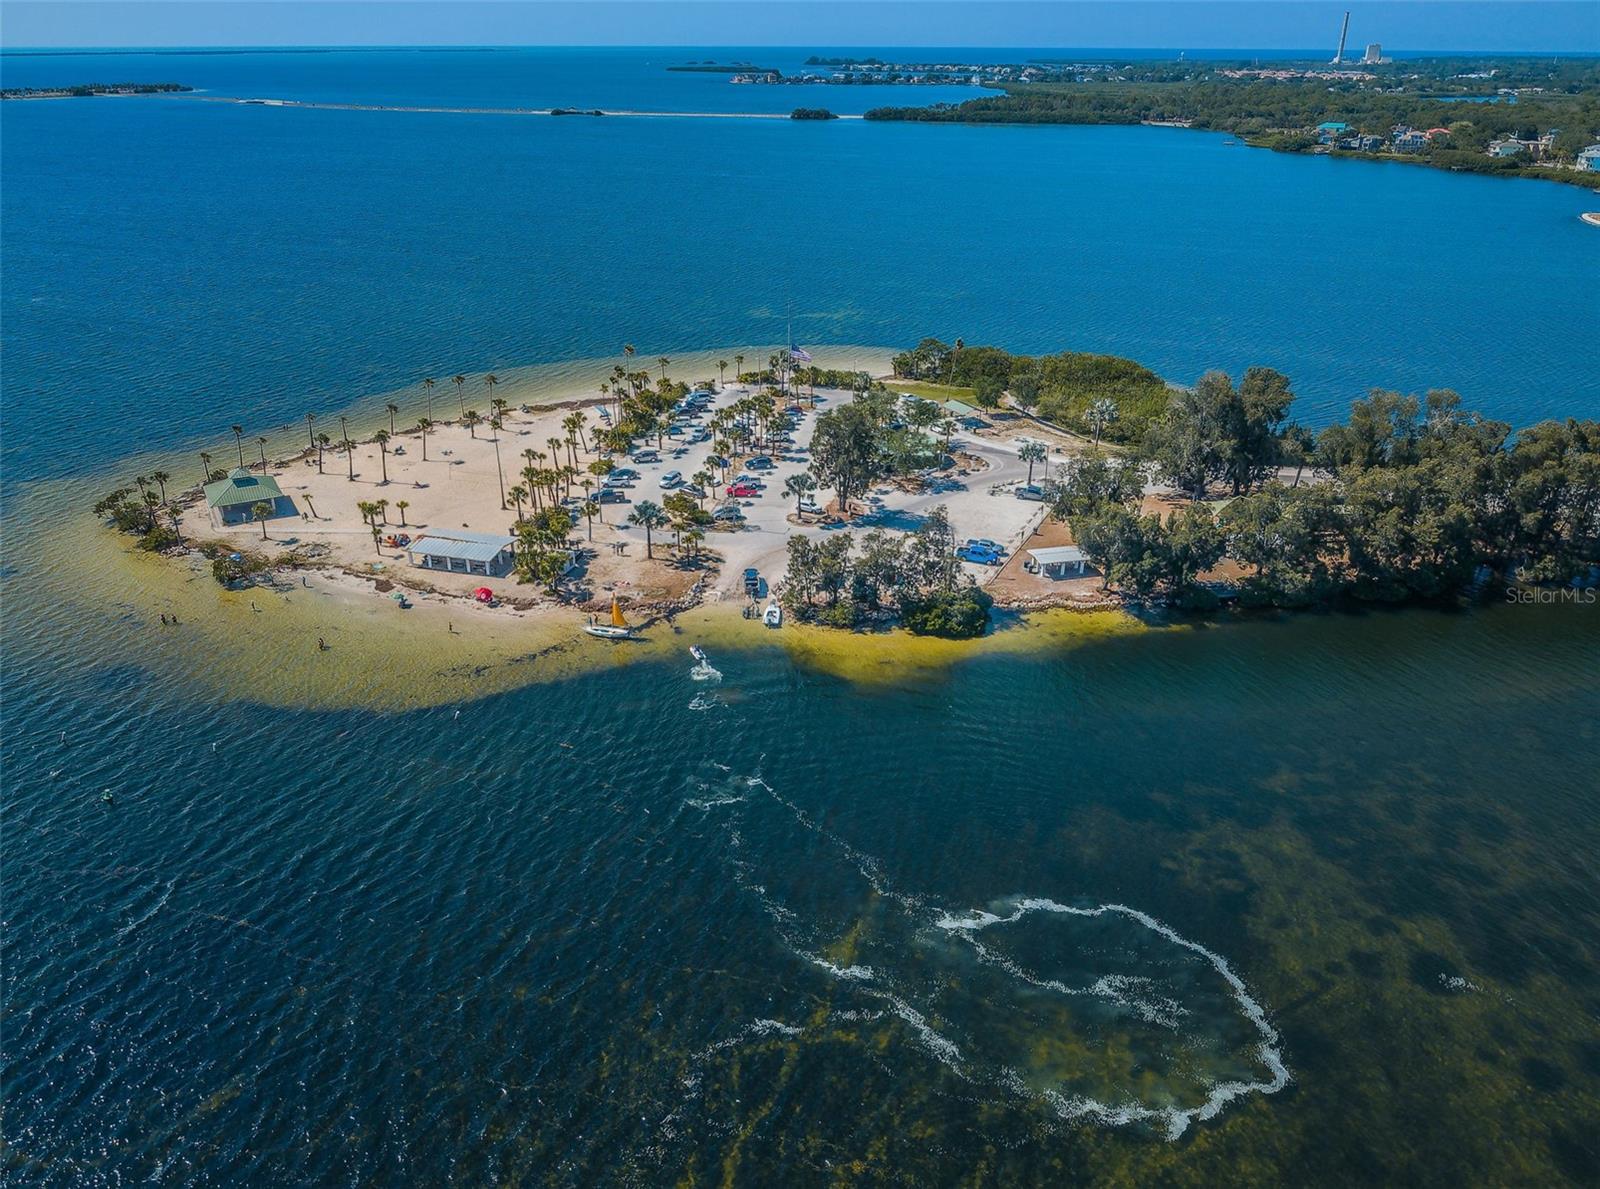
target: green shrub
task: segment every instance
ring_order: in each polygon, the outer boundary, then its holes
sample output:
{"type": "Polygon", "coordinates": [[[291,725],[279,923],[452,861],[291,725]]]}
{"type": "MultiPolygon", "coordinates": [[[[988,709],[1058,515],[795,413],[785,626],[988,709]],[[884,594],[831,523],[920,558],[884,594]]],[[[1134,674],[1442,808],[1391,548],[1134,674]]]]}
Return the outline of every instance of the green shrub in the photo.
{"type": "Polygon", "coordinates": [[[987,626],[993,599],[975,586],[947,592],[934,593],[903,603],[902,622],[907,629],[915,634],[955,639],[973,638],[982,635],[987,626]]]}

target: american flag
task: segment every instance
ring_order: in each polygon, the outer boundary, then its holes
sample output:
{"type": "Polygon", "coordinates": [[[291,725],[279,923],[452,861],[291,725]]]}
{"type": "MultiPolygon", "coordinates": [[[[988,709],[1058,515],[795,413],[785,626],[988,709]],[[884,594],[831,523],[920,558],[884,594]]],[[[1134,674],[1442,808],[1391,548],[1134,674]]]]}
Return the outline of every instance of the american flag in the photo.
{"type": "Polygon", "coordinates": [[[789,348],[789,355],[792,360],[802,362],[811,362],[813,357],[810,353],[792,342],[789,348]]]}

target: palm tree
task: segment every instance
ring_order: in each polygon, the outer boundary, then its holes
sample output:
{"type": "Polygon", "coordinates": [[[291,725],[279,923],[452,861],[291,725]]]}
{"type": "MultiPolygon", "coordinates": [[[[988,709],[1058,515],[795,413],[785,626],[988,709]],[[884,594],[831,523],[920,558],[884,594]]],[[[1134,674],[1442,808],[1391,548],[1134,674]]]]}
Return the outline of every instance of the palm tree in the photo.
{"type": "Polygon", "coordinates": [[[213,457],[208,453],[204,452],[200,452],[199,456],[202,462],[203,470],[202,487],[207,483],[211,481],[212,465],[213,457]]]}
{"type": "Polygon", "coordinates": [[[431,431],[433,423],[430,418],[426,417],[418,420],[418,430],[421,436],[422,448],[422,460],[427,461],[426,449],[427,443],[427,435],[431,431]]]}
{"type": "Polygon", "coordinates": [[[261,462],[263,474],[267,474],[268,465],[265,453],[265,446],[267,439],[263,436],[257,439],[260,452],[261,462]]]}
{"type": "Polygon", "coordinates": [[[268,540],[266,524],[267,519],[272,515],[273,509],[272,502],[262,501],[252,505],[252,513],[256,521],[261,525],[263,541],[268,540]]]}
{"type": "MultiPolygon", "coordinates": [[[[497,468],[497,476],[500,494],[500,505],[502,510],[506,509],[506,495],[504,477],[499,444],[499,433],[502,423],[502,417],[498,414],[491,419],[490,423],[493,434],[492,440],[497,468]]],[[[504,402],[498,402],[503,406],[504,402]]]]}
{"type": "Polygon", "coordinates": [[[1028,463],[1028,485],[1032,486],[1033,470],[1036,463],[1044,462],[1047,456],[1046,448],[1042,443],[1030,441],[1023,444],[1019,450],[1019,458],[1028,463]]]}
{"type": "Polygon", "coordinates": [[[321,519],[315,510],[312,496],[308,492],[304,497],[312,518],[317,519],[321,519]]]}
{"type": "Polygon", "coordinates": [[[374,544],[375,552],[382,557],[380,544],[381,540],[381,530],[374,520],[370,525],[370,530],[374,544]]]}
{"type": "Polygon", "coordinates": [[[580,511],[587,521],[587,539],[592,543],[593,535],[593,522],[595,517],[601,514],[601,505],[595,500],[591,498],[586,498],[580,507],[580,511]]]}
{"type": "Polygon", "coordinates": [[[386,512],[390,502],[386,499],[380,499],[374,503],[378,514],[382,524],[387,524],[387,517],[386,512]]]}
{"type": "Polygon", "coordinates": [[[236,443],[238,450],[239,464],[242,469],[245,465],[242,450],[242,427],[238,425],[234,425],[230,427],[236,438],[236,443]]]}
{"type": "Polygon", "coordinates": [[[1102,433],[1105,427],[1118,418],[1118,408],[1111,399],[1103,397],[1091,402],[1086,415],[1094,434],[1094,444],[1098,447],[1102,433]]]}
{"type": "Polygon", "coordinates": [[[314,443],[317,450],[317,462],[319,474],[324,473],[323,466],[325,449],[331,444],[331,438],[325,433],[317,435],[314,443]]]}
{"type": "MultiPolygon", "coordinates": [[[[585,419],[581,410],[576,410],[562,419],[562,427],[566,431],[569,455],[570,459],[575,466],[577,460],[575,447],[581,439],[585,419]]],[[[585,443],[584,450],[588,450],[585,443]]]]}
{"type": "Polygon", "coordinates": [[[382,473],[382,483],[386,485],[388,481],[386,467],[387,445],[390,439],[389,433],[380,429],[373,437],[380,450],[380,454],[382,473]]]}
{"type": "Polygon", "coordinates": [[[703,529],[696,526],[691,526],[683,534],[682,540],[689,546],[689,553],[691,560],[697,557],[700,543],[704,541],[706,535],[703,529]]]}
{"type": "Polygon", "coordinates": [[[796,497],[797,518],[801,515],[800,502],[808,493],[816,489],[817,485],[816,481],[808,471],[802,471],[786,479],[783,490],[785,494],[796,497]]]}
{"type": "Polygon", "coordinates": [[[346,417],[341,416],[341,429],[344,449],[347,455],[348,477],[349,481],[354,481],[353,460],[353,445],[349,437],[346,417]]]}
{"type": "Polygon", "coordinates": [[[462,416],[465,415],[464,395],[463,391],[466,378],[464,375],[457,375],[452,378],[452,381],[457,388],[458,394],[458,400],[462,416]]]}
{"type": "Polygon", "coordinates": [[[717,365],[719,376],[719,389],[724,385],[725,377],[725,370],[728,365],[728,360],[718,360],[717,365]]]}
{"type": "Polygon", "coordinates": [[[431,405],[432,391],[435,386],[435,379],[431,378],[425,378],[422,382],[425,391],[426,407],[426,415],[431,421],[431,405]]]}
{"type": "Polygon", "coordinates": [[[410,505],[408,500],[400,499],[396,501],[395,505],[400,514],[400,523],[401,527],[407,527],[405,515],[406,510],[410,505]]]}
{"type": "Polygon", "coordinates": [[[481,420],[480,414],[475,410],[469,409],[463,415],[462,420],[469,428],[469,434],[475,441],[475,430],[476,426],[481,420]]]}
{"type": "Polygon", "coordinates": [[[736,372],[736,383],[741,382],[742,370],[745,358],[742,354],[735,354],[734,361],[736,372]]]}
{"type": "Polygon", "coordinates": [[[171,479],[171,475],[163,470],[152,471],[151,478],[159,486],[160,492],[160,499],[162,503],[166,503],[166,483],[171,479]]]}
{"type": "Polygon", "coordinates": [[[397,432],[395,426],[395,418],[399,410],[398,405],[392,402],[385,405],[390,417],[390,431],[391,436],[397,432]]]}
{"type": "Polygon", "coordinates": [[[653,559],[653,529],[664,526],[669,520],[661,507],[652,501],[644,500],[639,502],[628,517],[628,523],[644,527],[647,537],[647,558],[653,559]]]}
{"type": "Polygon", "coordinates": [[[308,438],[310,449],[316,449],[316,440],[313,428],[313,424],[316,419],[316,415],[309,412],[306,416],[306,421],[308,429],[308,438]]]}
{"type": "Polygon", "coordinates": [[[668,357],[662,356],[657,358],[662,372],[661,378],[664,381],[666,377],[666,367],[671,361],[668,357]]]}
{"type": "Polygon", "coordinates": [[[492,404],[494,396],[494,388],[499,382],[498,377],[491,373],[485,376],[484,382],[492,404]]]}
{"type": "Polygon", "coordinates": [[[523,520],[522,504],[528,497],[527,489],[520,484],[514,486],[507,491],[507,498],[511,499],[515,506],[517,521],[523,520]]]}

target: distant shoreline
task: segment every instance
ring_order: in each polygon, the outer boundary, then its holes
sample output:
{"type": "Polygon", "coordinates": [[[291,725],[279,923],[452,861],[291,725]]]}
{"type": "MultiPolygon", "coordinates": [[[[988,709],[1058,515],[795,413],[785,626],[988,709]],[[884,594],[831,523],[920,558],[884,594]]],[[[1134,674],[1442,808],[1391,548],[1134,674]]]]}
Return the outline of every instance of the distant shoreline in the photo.
{"type": "MultiPolygon", "coordinates": [[[[481,107],[413,105],[388,105],[321,102],[279,99],[205,95],[194,97],[205,102],[315,110],[355,111],[427,114],[449,114],[522,116],[581,115],[644,118],[753,119],[791,121],[791,112],[740,112],[644,110],[640,109],[481,107]]],[[[846,114],[835,118],[849,120],[862,120],[863,116],[846,114]]]]}

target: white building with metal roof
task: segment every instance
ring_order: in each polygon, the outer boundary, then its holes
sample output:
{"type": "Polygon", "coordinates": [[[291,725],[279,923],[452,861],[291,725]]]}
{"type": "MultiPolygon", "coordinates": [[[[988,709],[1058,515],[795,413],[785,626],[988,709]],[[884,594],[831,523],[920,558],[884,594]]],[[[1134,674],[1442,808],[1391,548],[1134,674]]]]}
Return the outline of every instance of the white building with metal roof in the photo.
{"type": "Polygon", "coordinates": [[[1087,560],[1081,549],[1076,546],[1053,546],[1026,550],[1037,572],[1048,578],[1057,579],[1069,577],[1068,567],[1072,567],[1074,577],[1084,575],[1087,560]]]}
{"type": "Polygon", "coordinates": [[[421,569],[488,576],[502,576],[509,573],[514,563],[515,538],[508,535],[480,533],[467,530],[430,530],[408,543],[404,548],[411,563],[421,569]]]}

